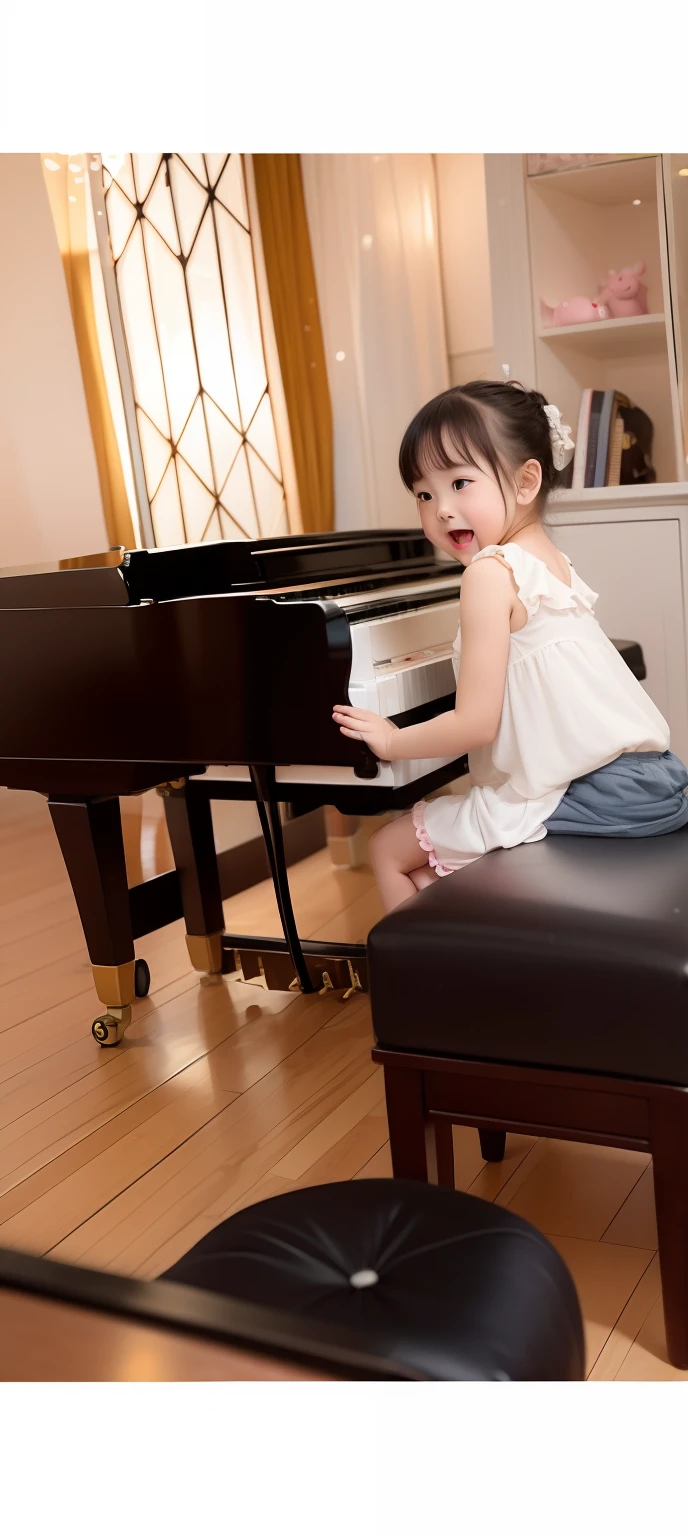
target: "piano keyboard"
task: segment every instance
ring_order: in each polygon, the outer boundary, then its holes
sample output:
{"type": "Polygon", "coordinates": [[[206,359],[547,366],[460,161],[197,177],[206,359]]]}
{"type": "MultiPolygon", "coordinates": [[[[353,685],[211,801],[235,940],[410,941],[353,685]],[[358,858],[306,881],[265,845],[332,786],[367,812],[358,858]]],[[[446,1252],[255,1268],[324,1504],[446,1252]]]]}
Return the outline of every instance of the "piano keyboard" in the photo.
{"type": "MultiPolygon", "coordinates": [[[[455,692],[455,681],[452,646],[459,626],[459,597],[460,579],[454,571],[451,576],[434,581],[388,587],[380,594],[358,593],[335,599],[349,619],[352,643],[352,665],[349,686],[349,702],[391,719],[455,692]],[[375,616],[367,617],[365,609],[375,608],[375,616]],[[427,602],[428,596],[434,596],[437,601],[427,602]]],[[[336,765],[291,764],[276,767],[276,784],[323,785],[400,789],[451,763],[451,758],[380,762],[375,780],[362,780],[351,767],[336,765]]],[[[247,766],[212,766],[202,778],[245,783],[250,777],[247,766]]]]}
{"type": "Polygon", "coordinates": [[[444,601],[373,619],[350,620],[352,641],[352,664],[348,702],[390,718],[451,693],[455,689],[452,649],[459,625],[459,602],[454,578],[452,597],[444,601]]]}

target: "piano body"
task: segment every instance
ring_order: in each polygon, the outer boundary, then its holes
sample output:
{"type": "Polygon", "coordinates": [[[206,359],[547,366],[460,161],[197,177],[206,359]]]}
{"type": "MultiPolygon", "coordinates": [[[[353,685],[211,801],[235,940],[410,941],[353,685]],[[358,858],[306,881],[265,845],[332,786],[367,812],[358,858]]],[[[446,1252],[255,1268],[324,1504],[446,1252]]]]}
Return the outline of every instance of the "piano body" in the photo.
{"type": "MultiPolygon", "coordinates": [[[[461,566],[441,558],[419,532],[404,530],[319,535],[127,552],[122,549],[54,566],[0,572],[0,784],[45,794],[80,914],[102,1011],[92,1030],[100,1045],[116,1045],[130,1020],[132,999],[148,990],[147,966],[134,958],[134,939],[184,915],[191,964],[213,977],[240,969],[246,978],[263,973],[268,986],[365,988],[365,946],[299,942],[289,892],[279,804],[299,814],[326,804],[356,815],[404,808],[466,771],[466,759],[382,764],[362,744],[345,738],[331,720],[333,704],[350,699],[406,725],[453,707],[452,645],[458,626],[461,566]],[[285,939],[225,934],[220,879],[209,807],[213,797],[257,802],[285,939]],[[176,870],[128,891],[118,798],[156,787],[162,795],[176,870]]],[[[644,676],[642,652],[629,642],[617,642],[637,675],[644,676]]]]}

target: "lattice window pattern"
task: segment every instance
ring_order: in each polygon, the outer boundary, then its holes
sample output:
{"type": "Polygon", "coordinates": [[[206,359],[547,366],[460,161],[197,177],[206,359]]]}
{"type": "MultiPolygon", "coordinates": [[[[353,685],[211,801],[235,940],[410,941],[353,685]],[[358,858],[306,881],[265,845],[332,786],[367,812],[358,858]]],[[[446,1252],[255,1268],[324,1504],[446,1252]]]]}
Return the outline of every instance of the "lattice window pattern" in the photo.
{"type": "Polygon", "coordinates": [[[162,546],[229,538],[272,536],[289,532],[281,465],[268,386],[243,168],[240,154],[115,154],[102,156],[106,214],[132,374],[137,420],[156,544],[162,546]]]}

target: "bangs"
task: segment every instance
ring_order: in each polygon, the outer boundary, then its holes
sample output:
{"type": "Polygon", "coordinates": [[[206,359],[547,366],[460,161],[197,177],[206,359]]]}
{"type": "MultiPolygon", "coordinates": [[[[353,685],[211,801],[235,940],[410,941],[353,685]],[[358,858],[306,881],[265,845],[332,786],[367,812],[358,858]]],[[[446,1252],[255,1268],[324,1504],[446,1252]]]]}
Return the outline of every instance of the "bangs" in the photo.
{"type": "Polygon", "coordinates": [[[449,469],[461,463],[480,469],[479,459],[487,463],[503,493],[502,467],[496,454],[488,427],[487,413],[458,387],[445,392],[424,406],[409,425],[402,441],[399,457],[399,468],[402,481],[409,491],[430,472],[449,469]]]}

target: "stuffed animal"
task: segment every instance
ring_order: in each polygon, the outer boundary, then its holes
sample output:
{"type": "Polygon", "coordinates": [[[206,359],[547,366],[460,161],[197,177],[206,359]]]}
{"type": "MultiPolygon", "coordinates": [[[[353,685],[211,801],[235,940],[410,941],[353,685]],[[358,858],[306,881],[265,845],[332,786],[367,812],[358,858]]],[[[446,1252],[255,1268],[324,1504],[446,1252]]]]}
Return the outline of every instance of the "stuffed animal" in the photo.
{"type": "Polygon", "coordinates": [[[577,296],[559,303],[556,307],[548,306],[542,299],[540,304],[543,327],[548,328],[587,323],[608,318],[609,312],[603,303],[597,301],[593,301],[583,296],[577,296]]]}
{"type": "Polygon", "coordinates": [[[648,313],[647,288],[640,280],[646,271],[644,262],[639,262],[633,266],[616,271],[610,270],[607,283],[599,289],[599,302],[607,307],[612,318],[626,318],[648,313]]]}

